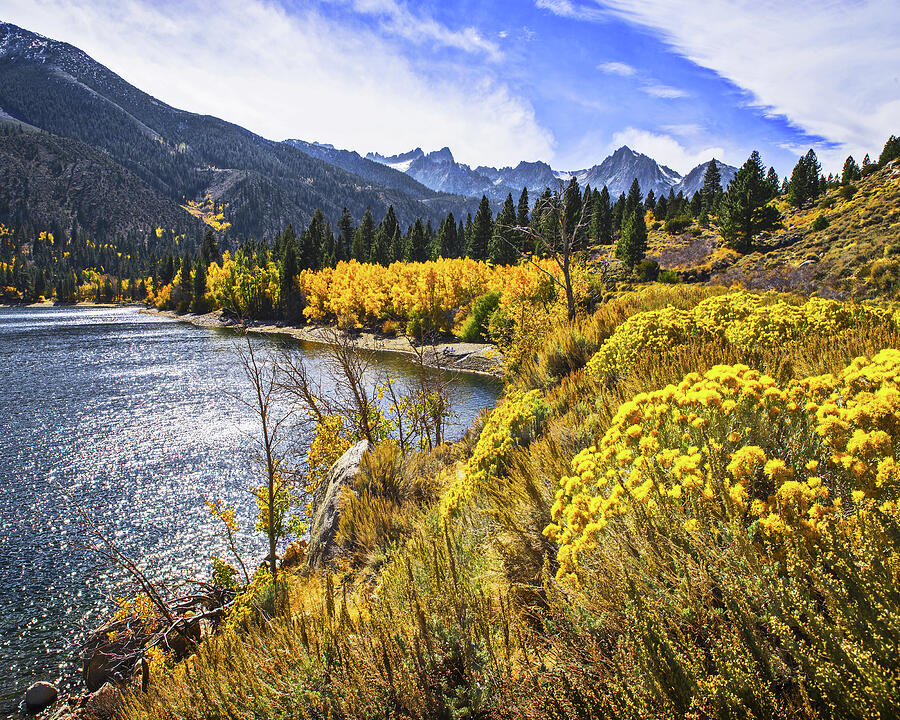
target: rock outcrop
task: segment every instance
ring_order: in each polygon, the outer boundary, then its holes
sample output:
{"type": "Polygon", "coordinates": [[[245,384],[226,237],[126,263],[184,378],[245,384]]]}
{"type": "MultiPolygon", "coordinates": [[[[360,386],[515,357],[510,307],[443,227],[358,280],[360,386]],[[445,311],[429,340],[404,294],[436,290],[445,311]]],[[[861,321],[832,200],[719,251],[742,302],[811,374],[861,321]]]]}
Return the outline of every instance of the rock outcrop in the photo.
{"type": "Polygon", "coordinates": [[[371,446],[367,440],[362,440],[354,445],[343,454],[331,468],[326,478],[314,493],[312,506],[313,516],[309,532],[309,541],[307,567],[311,569],[318,569],[324,566],[335,557],[337,550],[335,538],[339,520],[339,499],[344,488],[351,486],[359,472],[362,456],[371,446]]]}

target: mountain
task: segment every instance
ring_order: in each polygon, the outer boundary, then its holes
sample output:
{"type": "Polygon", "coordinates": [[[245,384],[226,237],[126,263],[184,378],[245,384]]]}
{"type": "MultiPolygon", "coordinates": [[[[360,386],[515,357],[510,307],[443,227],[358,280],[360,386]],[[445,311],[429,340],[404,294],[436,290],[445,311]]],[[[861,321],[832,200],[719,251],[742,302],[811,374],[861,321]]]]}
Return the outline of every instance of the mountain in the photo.
{"type": "Polygon", "coordinates": [[[21,229],[30,225],[35,230],[69,228],[76,224],[96,237],[127,233],[145,237],[157,227],[170,228],[179,232],[198,233],[198,223],[175,202],[153,188],[133,173],[110,159],[108,155],[78,141],[52,135],[0,120],[0,223],[21,229]]]}
{"type": "Polygon", "coordinates": [[[7,24],[0,24],[0,108],[3,114],[61,137],[77,140],[100,151],[163,196],[179,204],[209,196],[225,207],[226,218],[232,225],[231,232],[239,237],[272,235],[289,223],[306,224],[319,207],[335,223],[345,205],[357,219],[370,205],[377,221],[392,204],[400,222],[407,225],[420,215],[437,223],[460,199],[437,196],[422,199],[421,188],[411,194],[393,185],[375,181],[322,160],[288,144],[268,140],[230,122],[173,108],[139,90],[77,48],[7,24]]]}
{"type": "MultiPolygon", "coordinates": [[[[656,196],[682,191],[690,198],[701,186],[707,163],[700,164],[683,178],[678,172],[658,162],[623,145],[601,163],[590,168],[576,171],[557,171],[545,162],[521,162],[514,167],[497,168],[481,165],[473,170],[470,166],[456,162],[449,147],[426,154],[419,148],[400,155],[386,156],[376,153],[368,153],[366,159],[411,176],[432,190],[478,197],[484,194],[496,202],[501,202],[511,192],[516,199],[524,186],[533,196],[548,187],[555,188],[568,183],[574,176],[582,187],[589,184],[593,188],[607,187],[613,199],[630,188],[633,180],[637,179],[645,196],[651,189],[656,196]]],[[[731,180],[736,169],[717,160],[722,172],[723,188],[731,180]]]]}
{"type": "MultiPolygon", "coordinates": [[[[691,197],[702,188],[706,171],[710,160],[695,167],[676,184],[673,189],[676,195],[682,191],[686,197],[691,197]]],[[[716,163],[720,172],[722,189],[726,189],[736,173],[738,168],[728,165],[717,159],[716,163]]]]}
{"type": "Polygon", "coordinates": [[[424,153],[420,147],[402,154],[390,156],[384,156],[378,153],[371,152],[366,155],[366,159],[388,166],[400,172],[406,172],[409,168],[412,162],[420,158],[424,157],[424,153]]]}
{"type": "Polygon", "coordinates": [[[499,169],[483,166],[478,166],[475,171],[487,178],[496,185],[516,189],[528,188],[529,193],[540,192],[549,187],[555,187],[559,181],[558,176],[546,162],[530,162],[522,161],[515,168],[507,167],[499,169]]]}
{"type": "Polygon", "coordinates": [[[645,196],[651,189],[657,197],[661,194],[668,194],[670,188],[679,182],[682,177],[675,171],[658,163],[648,156],[634,151],[623,145],[599,164],[589,169],[572,173],[582,186],[589,184],[595,188],[607,187],[612,198],[616,198],[622,193],[627,193],[633,181],[637,179],[645,196]]]}

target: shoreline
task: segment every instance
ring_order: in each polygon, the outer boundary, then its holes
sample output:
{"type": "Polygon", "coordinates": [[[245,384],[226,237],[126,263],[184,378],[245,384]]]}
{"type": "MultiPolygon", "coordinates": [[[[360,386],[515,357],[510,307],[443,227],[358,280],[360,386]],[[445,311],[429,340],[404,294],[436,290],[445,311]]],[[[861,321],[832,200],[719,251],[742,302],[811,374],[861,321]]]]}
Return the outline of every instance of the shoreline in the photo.
{"type": "MultiPolygon", "coordinates": [[[[433,351],[429,346],[425,352],[425,366],[482,375],[498,378],[502,378],[502,354],[491,344],[464,342],[435,343],[433,351]],[[441,357],[441,362],[437,363],[437,357],[441,357]]],[[[325,345],[333,344],[329,335],[335,331],[340,332],[346,337],[347,333],[332,325],[299,326],[279,325],[258,321],[251,321],[246,328],[249,333],[279,335],[302,341],[325,345]]],[[[377,352],[388,352],[415,357],[416,353],[411,349],[409,337],[399,334],[395,337],[384,337],[366,330],[352,335],[354,344],[361,348],[377,352]]],[[[190,313],[178,314],[174,311],[143,307],[140,313],[167,317],[199,327],[237,330],[240,325],[239,321],[224,317],[221,311],[198,315],[190,313]]]]}

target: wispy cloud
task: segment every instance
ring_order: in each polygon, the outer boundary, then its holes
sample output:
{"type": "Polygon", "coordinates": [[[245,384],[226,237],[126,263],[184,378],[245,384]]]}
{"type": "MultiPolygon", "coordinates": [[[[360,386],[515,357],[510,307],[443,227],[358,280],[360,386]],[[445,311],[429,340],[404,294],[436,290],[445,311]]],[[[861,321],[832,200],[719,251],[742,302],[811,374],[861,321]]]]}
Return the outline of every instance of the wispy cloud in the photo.
{"type": "Polygon", "coordinates": [[[681,89],[666,85],[657,83],[653,83],[642,86],[641,90],[645,93],[654,97],[666,99],[672,99],[688,97],[689,93],[681,89]]]}
{"type": "Polygon", "coordinates": [[[460,30],[454,30],[426,15],[412,13],[406,4],[392,0],[352,0],[352,6],[356,12],[381,18],[383,22],[383,29],[412,42],[420,44],[430,42],[472,53],[477,52],[486,53],[492,60],[500,60],[502,54],[497,44],[487,39],[475,27],[467,27],[460,30]]]}
{"type": "Polygon", "coordinates": [[[635,75],[637,71],[633,66],[622,62],[610,61],[597,66],[599,70],[607,74],[616,75],[624,77],[629,77],[635,75]]]}
{"type": "Polygon", "coordinates": [[[362,151],[400,152],[416,146],[433,149],[449,144],[464,163],[513,164],[523,157],[552,157],[554,136],[537,121],[533,106],[493,71],[490,63],[474,63],[453,73],[407,53],[406,38],[416,26],[434,41],[480,55],[490,55],[494,44],[482,42],[477,32],[451,30],[394,2],[370,2],[365,13],[380,13],[393,28],[387,35],[364,20],[335,19],[313,8],[289,12],[268,0],[222,0],[210,14],[208,4],[195,0],[167,4],[168,0],[42,0],[5,0],[3,18],[48,36],[74,43],[132,83],[176,107],[222,117],[272,139],[291,137],[314,139],[362,151]]]}
{"type": "Polygon", "coordinates": [[[536,6],[541,9],[546,10],[558,16],[579,20],[597,21],[602,20],[605,16],[602,10],[594,6],[585,5],[569,0],[536,0],[536,6]]]}
{"type": "MultiPolygon", "coordinates": [[[[797,0],[779,3],[754,0],[725,0],[715,3],[697,3],[690,0],[605,0],[602,7],[628,21],[652,30],[677,52],[701,66],[710,69],[749,92],[753,102],[767,109],[768,115],[785,117],[808,133],[842,144],[841,153],[875,151],[889,134],[897,132],[897,119],[900,115],[900,85],[897,72],[900,67],[900,14],[895,0],[857,0],[853,2],[822,2],[818,0],[797,0]]],[[[838,157],[836,149],[823,147],[823,151],[838,157]]]]}

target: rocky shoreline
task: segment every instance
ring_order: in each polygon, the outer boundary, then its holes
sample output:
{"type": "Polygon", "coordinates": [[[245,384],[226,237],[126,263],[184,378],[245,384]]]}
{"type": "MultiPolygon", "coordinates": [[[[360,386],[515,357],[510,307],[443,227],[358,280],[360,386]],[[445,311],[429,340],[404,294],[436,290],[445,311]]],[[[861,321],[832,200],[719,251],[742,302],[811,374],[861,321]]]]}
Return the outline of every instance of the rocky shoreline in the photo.
{"type": "MultiPolygon", "coordinates": [[[[502,355],[492,344],[453,342],[436,344],[425,348],[424,357],[425,365],[454,371],[480,374],[498,377],[502,376],[502,355]]],[[[249,321],[246,326],[247,331],[253,333],[282,335],[306,342],[328,345],[333,343],[335,332],[342,333],[343,337],[348,337],[346,332],[329,325],[310,325],[301,327],[255,321],[249,321]]],[[[349,335],[353,343],[363,349],[381,352],[389,352],[412,356],[417,355],[409,339],[405,335],[387,336],[364,331],[349,335]]],[[[168,317],[200,327],[239,329],[241,321],[218,311],[200,315],[145,308],[140,312],[168,317]]]]}

